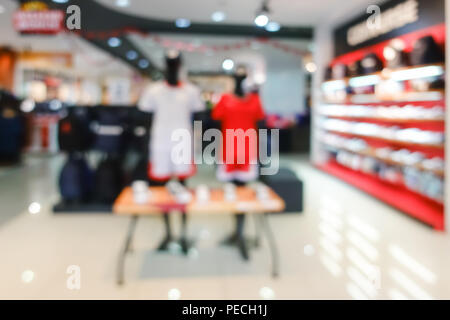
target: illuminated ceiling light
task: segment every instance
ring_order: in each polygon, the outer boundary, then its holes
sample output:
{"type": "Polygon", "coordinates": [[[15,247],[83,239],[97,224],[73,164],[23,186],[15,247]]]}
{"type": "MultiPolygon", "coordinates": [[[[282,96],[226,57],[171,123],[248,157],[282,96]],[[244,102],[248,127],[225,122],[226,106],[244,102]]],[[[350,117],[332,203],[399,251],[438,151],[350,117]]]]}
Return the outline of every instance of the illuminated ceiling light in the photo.
{"type": "Polygon", "coordinates": [[[122,42],[119,38],[116,37],[112,37],[108,39],[108,45],[111,47],[118,47],[120,46],[122,42]]]}
{"type": "Polygon", "coordinates": [[[55,3],[59,3],[60,4],[66,3],[70,0],[51,0],[55,3]]]}
{"type": "Polygon", "coordinates": [[[307,64],[306,62],[305,69],[310,73],[314,73],[317,69],[317,67],[315,63],[313,62],[308,62],[307,64]]]}
{"type": "Polygon", "coordinates": [[[257,13],[257,15],[254,20],[254,23],[259,27],[265,27],[269,22],[269,11],[267,3],[267,0],[263,1],[263,2],[261,10],[257,13]]]}
{"type": "Polygon", "coordinates": [[[39,213],[41,209],[41,205],[39,203],[35,202],[34,202],[29,205],[28,210],[30,214],[35,214],[39,213]]]}
{"type": "Polygon", "coordinates": [[[229,71],[233,69],[234,67],[234,61],[230,59],[225,59],[222,64],[222,68],[227,71],[229,71]]]}
{"type": "Polygon", "coordinates": [[[281,27],[279,23],[272,21],[270,22],[268,22],[265,27],[266,31],[271,32],[275,32],[279,31],[281,27]]]}
{"type": "Polygon", "coordinates": [[[133,50],[131,50],[127,52],[126,55],[127,59],[130,60],[135,60],[138,56],[137,52],[133,50]]]}
{"type": "Polygon", "coordinates": [[[23,282],[25,283],[29,283],[33,281],[34,277],[34,272],[30,270],[27,270],[23,272],[21,276],[23,282]]]}
{"type": "Polygon", "coordinates": [[[145,69],[145,68],[149,67],[149,61],[145,59],[140,59],[142,60],[139,60],[138,64],[141,69],[145,69]]]}
{"type": "Polygon", "coordinates": [[[180,18],[176,19],[175,23],[176,27],[181,28],[188,28],[191,24],[190,20],[188,19],[183,18],[180,18]]]}
{"type": "Polygon", "coordinates": [[[211,16],[211,19],[215,22],[221,22],[225,20],[226,18],[226,14],[224,12],[220,11],[218,11],[214,12],[211,16]]]}
{"type": "Polygon", "coordinates": [[[254,23],[259,27],[263,27],[267,25],[269,21],[269,20],[268,16],[264,13],[261,13],[255,18],[254,23]]]}
{"type": "Polygon", "coordinates": [[[116,6],[121,7],[128,7],[130,5],[130,1],[128,0],[116,0],[116,6]]]}
{"type": "Polygon", "coordinates": [[[20,107],[21,111],[27,113],[33,111],[35,107],[35,102],[31,99],[26,99],[21,103],[20,107]]]}
{"type": "Polygon", "coordinates": [[[61,109],[62,107],[62,102],[56,99],[54,99],[49,102],[49,107],[52,111],[56,111],[61,109]]]}
{"type": "Polygon", "coordinates": [[[383,49],[383,55],[386,60],[390,61],[395,59],[397,54],[394,48],[388,46],[383,49]]]}
{"type": "Polygon", "coordinates": [[[381,78],[377,75],[370,75],[366,76],[362,76],[353,78],[352,77],[349,81],[350,86],[353,87],[361,87],[375,85],[379,83],[380,79],[381,78]]]}
{"type": "Polygon", "coordinates": [[[391,77],[393,80],[400,81],[410,80],[414,79],[431,77],[438,76],[442,75],[444,72],[443,68],[439,66],[427,66],[425,67],[421,67],[409,69],[404,70],[394,71],[391,73],[391,77]]]}

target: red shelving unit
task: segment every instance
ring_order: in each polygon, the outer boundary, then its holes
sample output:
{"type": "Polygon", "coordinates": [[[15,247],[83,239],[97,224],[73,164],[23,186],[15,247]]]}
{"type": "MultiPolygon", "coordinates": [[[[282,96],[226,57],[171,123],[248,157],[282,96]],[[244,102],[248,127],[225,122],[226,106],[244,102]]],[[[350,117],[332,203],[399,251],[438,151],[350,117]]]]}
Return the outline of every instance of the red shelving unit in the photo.
{"type": "MultiPolygon", "coordinates": [[[[388,147],[393,153],[406,148],[410,153],[419,152],[426,158],[430,159],[435,157],[444,159],[446,149],[440,139],[429,140],[429,143],[424,143],[420,140],[407,139],[397,140],[395,134],[388,136],[375,135],[370,132],[364,132],[364,126],[356,127],[352,124],[365,123],[376,125],[381,128],[386,127],[393,130],[402,130],[412,128],[426,131],[443,133],[445,129],[445,120],[441,113],[436,117],[408,118],[408,112],[401,113],[401,107],[418,107],[422,110],[438,106],[446,110],[445,97],[445,89],[438,89],[430,86],[421,91],[414,81],[432,81],[442,76],[446,68],[444,63],[416,65],[400,68],[388,68],[387,62],[383,61],[385,67],[382,71],[364,75],[372,78],[365,84],[354,77],[326,80],[322,86],[322,104],[315,113],[319,118],[315,127],[318,132],[315,139],[317,159],[328,156],[330,160],[324,163],[315,163],[316,167],[364,191],[389,205],[430,226],[437,230],[444,230],[444,204],[427,196],[429,190],[439,198],[443,197],[437,180],[433,180],[435,189],[431,188],[426,179],[418,179],[417,188],[428,192],[420,193],[407,188],[402,182],[394,184],[382,179],[377,175],[358,170],[358,165],[354,165],[355,170],[345,165],[345,153],[356,159],[370,158],[401,173],[404,179],[407,174],[403,168],[413,167],[421,172],[426,178],[445,180],[445,173],[441,167],[432,169],[419,162],[413,166],[393,159],[388,156],[381,158],[375,150],[388,147]],[[350,139],[356,138],[365,142],[366,149],[355,151],[344,142],[334,144],[321,139],[323,133],[350,139]],[[353,106],[395,108],[395,118],[378,116],[377,111],[364,113],[356,108],[344,109],[353,106]],[[392,81],[402,82],[402,92],[390,92],[376,85],[392,81]],[[433,79],[422,70],[431,68],[436,71],[433,79]],[[339,126],[339,121],[328,121],[328,119],[347,121],[349,126],[339,126]],[[398,73],[411,75],[409,77],[398,77],[398,73]],[[344,157],[339,157],[340,152],[344,157]]],[[[445,36],[445,23],[397,37],[404,42],[406,52],[411,51],[416,40],[425,35],[432,35],[439,45],[444,46],[445,36]]],[[[335,58],[330,65],[341,64],[349,65],[364,58],[369,52],[374,53],[383,60],[384,47],[392,40],[386,41],[350,52],[335,58]]]]}
{"type": "Polygon", "coordinates": [[[429,225],[437,230],[444,230],[444,222],[443,205],[433,200],[409,190],[404,187],[392,184],[382,180],[377,177],[353,170],[340,165],[333,161],[321,165],[317,165],[318,168],[337,177],[342,180],[364,191],[386,203],[429,225]]]}

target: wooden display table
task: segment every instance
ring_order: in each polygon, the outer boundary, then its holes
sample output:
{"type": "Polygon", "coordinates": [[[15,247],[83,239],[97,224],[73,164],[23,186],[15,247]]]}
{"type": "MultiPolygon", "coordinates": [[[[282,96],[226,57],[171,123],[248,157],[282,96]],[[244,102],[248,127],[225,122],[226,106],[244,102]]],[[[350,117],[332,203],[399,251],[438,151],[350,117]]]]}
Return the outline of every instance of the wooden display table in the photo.
{"type": "Polygon", "coordinates": [[[136,224],[139,217],[148,215],[161,214],[174,210],[183,210],[188,214],[231,214],[238,213],[255,214],[261,225],[269,244],[272,264],[272,276],[277,276],[279,272],[279,261],[278,252],[273,234],[268,223],[267,214],[273,212],[279,212],[284,210],[285,203],[274,191],[269,188],[269,197],[265,200],[259,200],[256,196],[255,191],[249,187],[236,187],[236,201],[228,201],[224,199],[224,193],[222,189],[214,189],[210,190],[210,199],[206,202],[198,202],[195,196],[195,192],[192,192],[193,197],[191,202],[187,204],[178,204],[174,198],[165,187],[149,187],[150,195],[148,203],[142,204],[138,204],[134,202],[132,189],[128,186],[121,193],[116,200],[113,206],[113,213],[120,216],[130,216],[131,220],[123,249],[121,251],[119,258],[117,274],[117,284],[123,284],[124,280],[124,266],[126,255],[130,250],[136,224]]]}

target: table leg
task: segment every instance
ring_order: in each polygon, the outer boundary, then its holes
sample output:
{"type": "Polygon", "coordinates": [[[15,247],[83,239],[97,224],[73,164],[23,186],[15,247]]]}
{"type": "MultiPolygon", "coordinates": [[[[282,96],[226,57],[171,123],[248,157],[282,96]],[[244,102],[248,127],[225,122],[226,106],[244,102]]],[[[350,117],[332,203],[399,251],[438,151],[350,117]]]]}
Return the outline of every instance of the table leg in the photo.
{"type": "Polygon", "coordinates": [[[268,215],[269,214],[265,213],[263,214],[259,214],[261,220],[261,224],[264,232],[268,241],[270,254],[271,255],[272,269],[272,276],[274,277],[278,277],[279,273],[279,252],[276,243],[274,235],[270,227],[270,225],[268,219],[268,215]]]}
{"type": "Polygon", "coordinates": [[[255,224],[255,237],[252,242],[253,247],[255,248],[259,248],[261,244],[261,225],[259,220],[257,216],[253,215],[254,220],[255,224]]]}
{"type": "Polygon", "coordinates": [[[131,244],[133,239],[134,233],[138,218],[139,217],[135,215],[134,217],[133,215],[129,224],[127,235],[126,237],[124,246],[121,251],[119,255],[119,257],[117,269],[117,284],[119,285],[123,285],[124,281],[124,272],[126,255],[130,250],[131,244]]]}

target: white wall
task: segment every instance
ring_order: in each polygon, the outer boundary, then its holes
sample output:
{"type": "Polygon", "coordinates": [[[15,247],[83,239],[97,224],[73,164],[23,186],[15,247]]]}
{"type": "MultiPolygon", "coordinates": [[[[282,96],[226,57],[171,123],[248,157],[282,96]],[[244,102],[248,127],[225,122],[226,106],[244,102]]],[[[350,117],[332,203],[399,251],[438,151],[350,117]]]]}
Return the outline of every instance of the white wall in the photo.
{"type": "Polygon", "coordinates": [[[263,53],[266,61],[266,81],[262,87],[261,94],[265,109],[267,113],[275,113],[285,115],[291,115],[305,112],[305,73],[301,57],[286,53],[274,48],[266,47],[263,53]]]}

